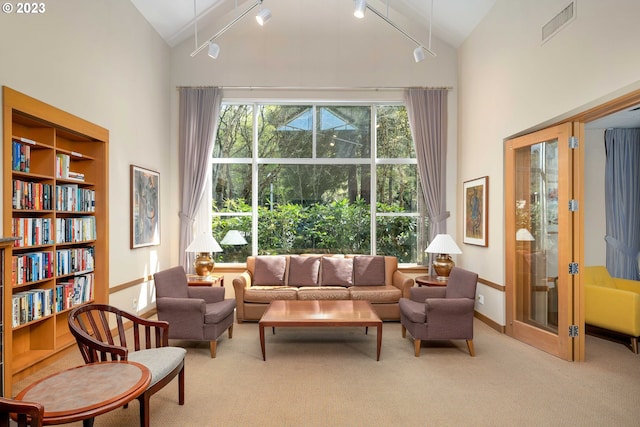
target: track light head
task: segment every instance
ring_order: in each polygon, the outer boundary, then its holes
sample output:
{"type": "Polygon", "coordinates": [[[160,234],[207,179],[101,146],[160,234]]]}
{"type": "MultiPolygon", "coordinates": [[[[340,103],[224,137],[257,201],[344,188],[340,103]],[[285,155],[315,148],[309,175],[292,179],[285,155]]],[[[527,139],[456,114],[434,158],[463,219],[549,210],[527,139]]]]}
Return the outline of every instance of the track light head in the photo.
{"type": "Polygon", "coordinates": [[[265,24],[271,19],[272,15],[271,11],[267,8],[262,8],[256,16],[256,19],[259,25],[263,26],[265,24]]]}
{"type": "Polygon", "coordinates": [[[413,52],[414,59],[416,63],[423,62],[421,61],[425,60],[425,54],[423,49],[422,46],[419,46],[415,48],[413,52]]]}
{"type": "Polygon", "coordinates": [[[354,0],[355,7],[354,8],[354,16],[359,19],[365,18],[364,17],[367,6],[367,1],[365,0],[354,0]]]}
{"type": "Polygon", "coordinates": [[[217,59],[218,55],[219,55],[220,49],[219,45],[210,41],[209,43],[208,52],[208,56],[212,58],[213,59],[217,59]]]}

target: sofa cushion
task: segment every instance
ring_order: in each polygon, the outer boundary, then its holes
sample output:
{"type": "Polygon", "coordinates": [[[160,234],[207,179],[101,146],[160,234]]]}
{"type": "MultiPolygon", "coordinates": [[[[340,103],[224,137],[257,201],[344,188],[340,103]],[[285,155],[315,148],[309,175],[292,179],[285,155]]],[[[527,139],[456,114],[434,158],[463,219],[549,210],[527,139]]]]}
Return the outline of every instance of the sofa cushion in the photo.
{"type": "Polygon", "coordinates": [[[387,285],[383,286],[354,286],[350,288],[350,298],[353,300],[366,300],[372,303],[397,303],[402,296],[402,291],[398,288],[392,285],[387,285]]]}
{"type": "Polygon", "coordinates": [[[254,285],[266,285],[270,286],[277,285],[283,286],[285,282],[286,258],[285,256],[260,256],[256,257],[253,281],[254,285]]]}
{"type": "Polygon", "coordinates": [[[321,258],[317,256],[304,257],[300,256],[291,256],[289,260],[289,271],[287,284],[290,286],[317,286],[319,279],[319,273],[321,261],[321,258]]]}
{"type": "Polygon", "coordinates": [[[298,300],[346,300],[350,299],[350,294],[348,288],[337,286],[322,286],[318,287],[303,287],[298,289],[298,300]]]}
{"type": "Polygon", "coordinates": [[[274,300],[297,300],[297,288],[293,287],[279,286],[253,286],[246,289],[244,293],[244,301],[254,303],[268,303],[274,300]]]}
{"type": "Polygon", "coordinates": [[[384,256],[356,256],[353,258],[354,280],[354,286],[383,286],[385,283],[385,260],[384,256]]]}
{"type": "Polygon", "coordinates": [[[322,286],[351,286],[353,283],[353,258],[322,257],[322,286]]]}

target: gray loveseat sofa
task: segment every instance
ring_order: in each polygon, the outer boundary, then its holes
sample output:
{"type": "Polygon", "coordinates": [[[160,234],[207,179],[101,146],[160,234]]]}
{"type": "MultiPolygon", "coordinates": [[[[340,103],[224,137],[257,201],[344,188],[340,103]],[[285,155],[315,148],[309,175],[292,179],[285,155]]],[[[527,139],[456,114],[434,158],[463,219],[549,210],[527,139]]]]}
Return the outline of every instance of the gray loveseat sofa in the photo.
{"type": "Polygon", "coordinates": [[[368,300],[382,320],[400,320],[400,313],[398,303],[401,297],[409,298],[409,289],[415,284],[412,278],[398,270],[397,257],[387,256],[344,255],[324,255],[306,254],[302,255],[253,256],[247,257],[247,270],[233,280],[236,300],[236,317],[238,322],[259,320],[272,300],[368,300]]]}

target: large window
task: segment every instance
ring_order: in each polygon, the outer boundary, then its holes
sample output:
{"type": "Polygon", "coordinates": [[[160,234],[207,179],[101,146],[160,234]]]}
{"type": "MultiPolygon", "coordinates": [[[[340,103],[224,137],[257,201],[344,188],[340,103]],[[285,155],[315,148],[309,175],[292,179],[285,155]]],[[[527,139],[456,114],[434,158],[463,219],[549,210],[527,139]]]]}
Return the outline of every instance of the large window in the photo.
{"type": "Polygon", "coordinates": [[[251,254],[335,253],[395,255],[403,263],[422,263],[427,224],[422,201],[414,149],[405,108],[401,105],[355,104],[222,104],[212,163],[212,233],[225,250],[216,257],[218,262],[243,262],[251,254]],[[248,243],[239,245],[225,244],[223,239],[229,230],[239,230],[248,243]]]}

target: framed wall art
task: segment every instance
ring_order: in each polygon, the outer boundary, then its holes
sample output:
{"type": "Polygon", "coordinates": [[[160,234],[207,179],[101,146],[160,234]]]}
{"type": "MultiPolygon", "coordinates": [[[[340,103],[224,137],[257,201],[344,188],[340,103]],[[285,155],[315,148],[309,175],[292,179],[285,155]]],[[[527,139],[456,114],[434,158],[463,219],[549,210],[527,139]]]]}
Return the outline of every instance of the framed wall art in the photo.
{"type": "Polygon", "coordinates": [[[133,249],[148,246],[160,245],[160,217],[159,202],[160,186],[159,179],[161,175],[157,172],[132,165],[130,166],[131,198],[130,202],[131,210],[130,228],[131,236],[131,248],[133,249]]]}
{"type": "Polygon", "coordinates": [[[488,176],[487,176],[464,182],[463,187],[463,226],[464,230],[463,237],[463,243],[468,244],[476,245],[488,247],[488,176]]]}

